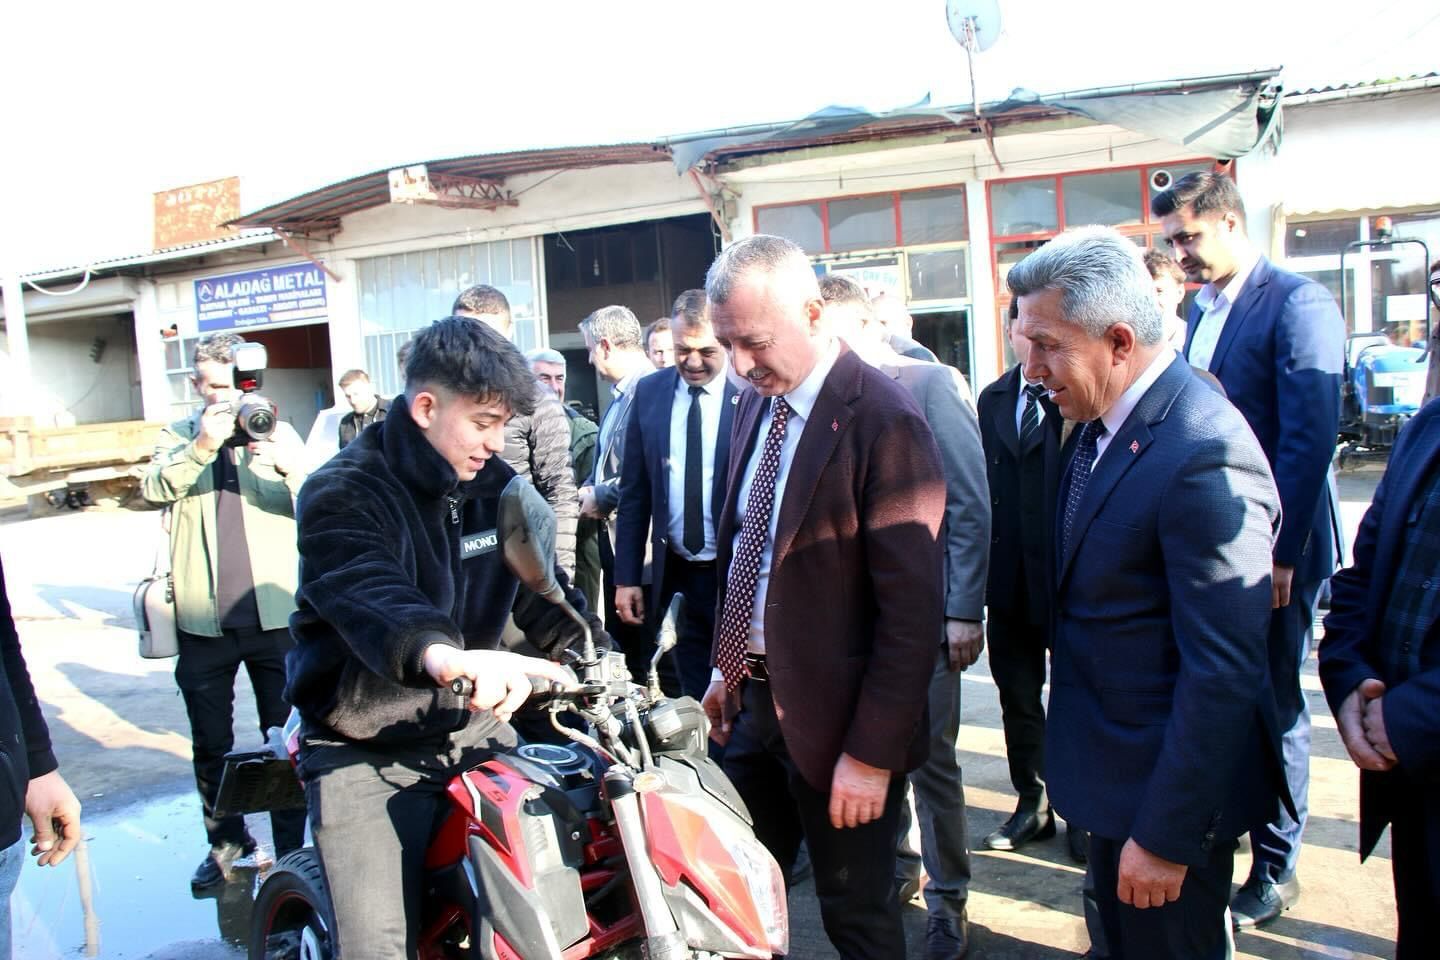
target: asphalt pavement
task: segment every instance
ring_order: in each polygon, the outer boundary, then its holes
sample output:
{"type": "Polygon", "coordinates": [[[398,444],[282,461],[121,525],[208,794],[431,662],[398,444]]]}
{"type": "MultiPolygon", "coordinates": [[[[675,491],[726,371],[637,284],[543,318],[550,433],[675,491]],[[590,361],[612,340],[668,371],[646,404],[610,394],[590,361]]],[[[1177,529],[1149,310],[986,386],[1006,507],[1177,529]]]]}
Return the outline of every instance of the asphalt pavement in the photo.
{"type": "MultiPolygon", "coordinates": [[[[269,859],[267,824],[255,817],[251,829],[263,843],[255,862],[241,863],[230,884],[211,897],[193,898],[187,880],[206,852],[199,806],[192,787],[187,722],[168,661],[143,661],[137,654],[130,599],[135,585],[150,570],[159,534],[157,513],[120,510],[65,513],[33,519],[0,516],[0,547],[12,606],[64,774],[84,803],[84,850],[57,869],[26,866],[13,903],[15,956],[41,958],[79,956],[158,960],[209,960],[242,956],[253,892],[269,859]]],[[[1236,956],[1269,960],[1393,957],[1394,919],[1388,839],[1364,866],[1356,856],[1358,778],[1340,743],[1310,660],[1304,681],[1315,719],[1310,822],[1299,870],[1304,892],[1298,906],[1263,931],[1239,936],[1236,956]]],[[[974,941],[971,956],[996,960],[1048,960],[1079,955],[1087,946],[1080,906],[1081,867],[1069,862],[1063,835],[1010,853],[975,851],[969,909],[974,941]]],[[[970,836],[974,844],[1000,824],[1013,808],[995,690],[984,657],[963,677],[963,726],[958,746],[965,770],[970,836]]],[[[795,960],[828,960],[835,956],[820,927],[812,884],[791,891],[792,950],[795,960]]],[[[1377,468],[1342,473],[1340,486],[1345,527],[1352,535],[1380,473],[1377,468]]],[[[258,745],[261,739],[244,673],[237,682],[237,746],[258,745]]],[[[912,904],[905,910],[911,957],[922,956],[925,910],[912,904]]],[[[1243,848],[1235,872],[1242,879],[1249,862],[1243,848]]]]}

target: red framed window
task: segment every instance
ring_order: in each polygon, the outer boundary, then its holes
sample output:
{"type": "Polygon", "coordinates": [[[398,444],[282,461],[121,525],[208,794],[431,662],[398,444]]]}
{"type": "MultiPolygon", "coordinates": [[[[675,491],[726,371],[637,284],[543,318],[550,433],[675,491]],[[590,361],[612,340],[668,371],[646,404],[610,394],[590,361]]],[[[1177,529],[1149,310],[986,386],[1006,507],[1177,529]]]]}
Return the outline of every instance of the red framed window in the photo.
{"type": "Polygon", "coordinates": [[[1009,268],[1069,226],[1110,225],[1142,248],[1157,246],[1169,253],[1162,240],[1159,221],[1149,214],[1158,179],[1167,185],[1192,172],[1214,170],[1216,161],[1204,157],[1188,160],[1125,167],[1070,171],[1059,174],[988,181],[986,185],[990,218],[992,275],[995,280],[997,342],[1002,343],[1001,364],[1014,363],[1003,336],[1003,317],[1011,301],[1004,281],[1009,268]],[[1155,176],[1162,172],[1168,175],[1168,180],[1155,176]]]}
{"type": "Polygon", "coordinates": [[[968,241],[968,223],[964,185],[952,185],[923,189],[843,196],[802,202],[760,206],[754,209],[755,232],[776,235],[793,240],[810,255],[968,241]]]}

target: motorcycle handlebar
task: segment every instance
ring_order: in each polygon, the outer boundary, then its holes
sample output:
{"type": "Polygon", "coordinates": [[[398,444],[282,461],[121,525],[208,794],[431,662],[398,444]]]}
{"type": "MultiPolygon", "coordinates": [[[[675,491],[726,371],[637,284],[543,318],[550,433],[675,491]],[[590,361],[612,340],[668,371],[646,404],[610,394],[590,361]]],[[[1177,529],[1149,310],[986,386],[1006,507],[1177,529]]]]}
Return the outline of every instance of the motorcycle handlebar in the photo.
{"type": "MultiPolygon", "coordinates": [[[[579,690],[568,690],[560,683],[533,676],[529,678],[531,691],[526,703],[531,706],[552,700],[571,698],[589,692],[583,688],[579,690]]],[[[469,677],[461,676],[454,679],[450,685],[451,692],[462,698],[468,699],[473,695],[474,685],[469,677]]]]}

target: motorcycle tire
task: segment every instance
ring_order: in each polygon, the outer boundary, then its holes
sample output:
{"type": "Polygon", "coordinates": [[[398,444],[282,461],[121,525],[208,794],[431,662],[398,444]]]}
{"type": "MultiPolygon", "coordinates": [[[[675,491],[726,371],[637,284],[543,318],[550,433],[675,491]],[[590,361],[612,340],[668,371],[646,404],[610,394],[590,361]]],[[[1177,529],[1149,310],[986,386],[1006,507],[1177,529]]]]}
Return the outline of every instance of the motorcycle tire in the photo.
{"type": "Polygon", "coordinates": [[[277,861],[261,887],[254,904],[249,945],[249,960],[334,960],[335,955],[333,910],[318,856],[313,849],[304,848],[285,855],[277,861]]]}

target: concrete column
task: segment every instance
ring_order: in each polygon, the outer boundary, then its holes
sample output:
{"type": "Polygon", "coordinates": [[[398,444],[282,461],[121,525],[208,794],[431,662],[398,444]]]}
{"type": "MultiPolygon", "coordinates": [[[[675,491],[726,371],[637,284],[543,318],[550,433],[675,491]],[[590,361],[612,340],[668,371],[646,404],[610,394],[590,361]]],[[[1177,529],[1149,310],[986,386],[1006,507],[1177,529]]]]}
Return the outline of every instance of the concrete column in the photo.
{"type": "Polygon", "coordinates": [[[143,417],[147,421],[168,423],[175,418],[171,405],[171,392],[166,370],[165,345],[161,332],[167,325],[159,309],[156,281],[147,279],[139,282],[133,310],[137,364],[140,376],[143,417]]]}
{"type": "Polygon", "coordinates": [[[33,396],[28,335],[22,282],[18,273],[6,270],[0,277],[0,286],[3,290],[7,350],[10,362],[4,384],[0,386],[0,411],[9,416],[21,416],[30,414],[33,396]]]}
{"type": "Polygon", "coordinates": [[[332,278],[327,278],[326,294],[329,311],[328,328],[331,353],[331,374],[329,379],[335,403],[344,403],[343,397],[336,383],[340,373],[353,368],[366,369],[364,340],[359,307],[358,274],[356,261],[351,259],[326,259],[326,266],[342,279],[338,282],[332,278]]]}
{"type": "Polygon", "coordinates": [[[998,377],[1003,355],[996,323],[996,292],[992,267],[992,250],[987,196],[985,182],[977,180],[966,183],[966,203],[968,220],[971,296],[971,331],[974,365],[974,381],[971,386],[977,393],[998,377]]]}

